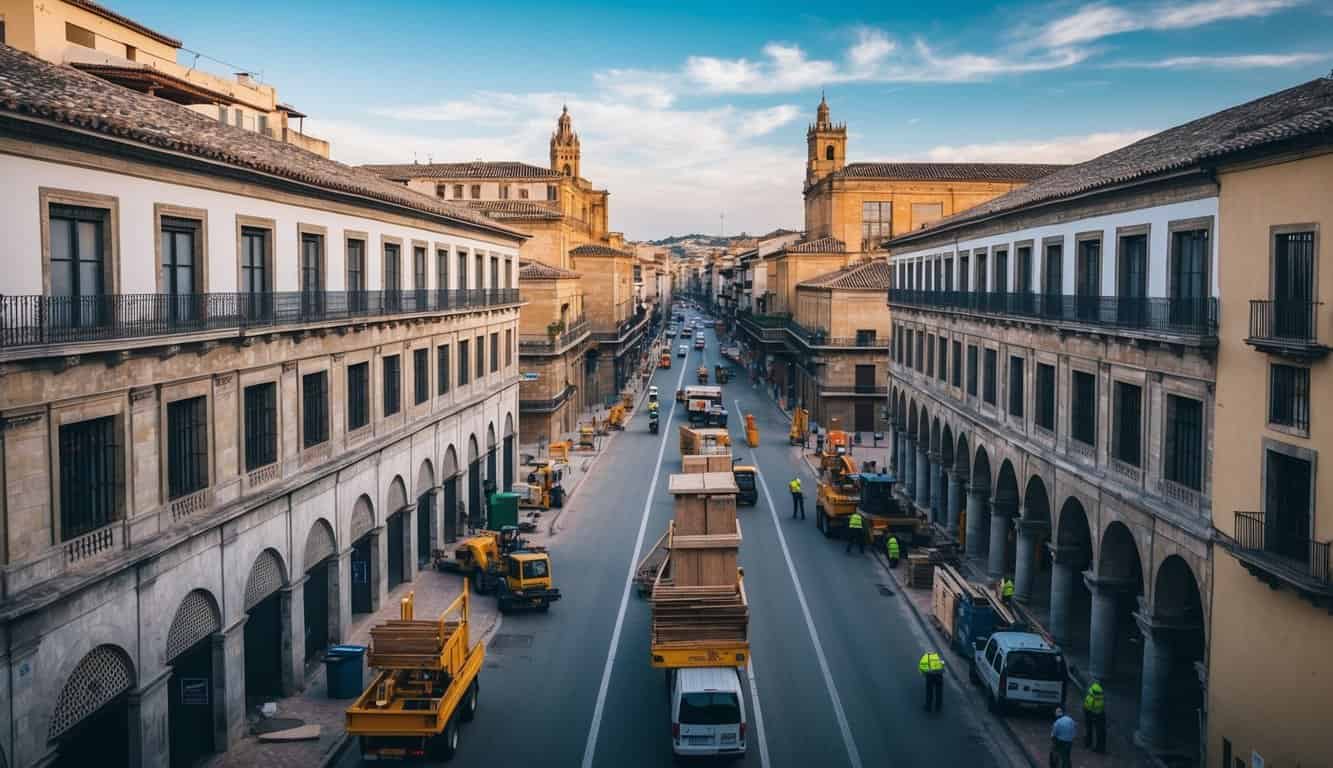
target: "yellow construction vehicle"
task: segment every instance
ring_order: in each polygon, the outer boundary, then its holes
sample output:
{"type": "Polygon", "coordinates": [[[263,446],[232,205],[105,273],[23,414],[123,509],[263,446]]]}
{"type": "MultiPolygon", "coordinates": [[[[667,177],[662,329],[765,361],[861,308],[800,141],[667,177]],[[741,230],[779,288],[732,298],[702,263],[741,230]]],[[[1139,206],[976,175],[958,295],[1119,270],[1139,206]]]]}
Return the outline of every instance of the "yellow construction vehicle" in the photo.
{"type": "Polygon", "coordinates": [[[850,434],[840,429],[840,419],[833,418],[831,427],[825,433],[820,454],[820,471],[824,472],[833,469],[837,469],[841,458],[849,454],[850,444],[850,434]]]}
{"type": "Polygon", "coordinates": [[[789,432],[789,445],[804,445],[806,440],[806,435],[808,431],[808,421],[809,415],[807,410],[803,408],[797,408],[794,412],[790,431],[789,432]]]}
{"type": "Polygon", "coordinates": [[[623,429],[626,420],[627,412],[627,407],[623,404],[618,403],[610,408],[606,421],[607,429],[623,429]]]}
{"type": "Polygon", "coordinates": [[[512,490],[519,495],[519,507],[524,508],[547,509],[560,508],[563,504],[562,472],[550,461],[542,461],[530,466],[526,476],[526,483],[515,483],[512,490]]]}
{"type": "Polygon", "coordinates": [[[659,367],[665,369],[671,369],[671,356],[669,352],[665,352],[660,355],[659,362],[659,367]]]}
{"type": "Polygon", "coordinates": [[[859,492],[854,479],[855,467],[850,457],[843,455],[826,464],[821,460],[821,471],[817,486],[816,509],[816,527],[827,537],[844,528],[848,518],[856,509],[859,502],[859,492]]]}
{"type": "Polygon", "coordinates": [[[577,446],[578,450],[595,450],[595,438],[597,434],[594,420],[594,424],[580,424],[577,446]]]}
{"type": "Polygon", "coordinates": [[[516,528],[507,525],[500,531],[483,531],[459,541],[452,552],[437,550],[436,567],[440,570],[460,573],[470,579],[474,590],[480,594],[496,594],[500,611],[505,612],[517,607],[529,607],[544,611],[561,596],[559,589],[553,587],[550,555],[544,547],[533,547],[520,537],[516,528]]]}
{"type": "Polygon", "coordinates": [[[758,503],[757,468],[753,465],[738,463],[738,460],[733,460],[733,476],[738,489],[736,499],[738,505],[752,506],[758,503]]]}
{"type": "Polygon", "coordinates": [[[551,443],[548,448],[548,451],[552,461],[559,461],[567,464],[569,460],[569,452],[572,446],[571,441],[565,440],[551,443]]]}
{"type": "Polygon", "coordinates": [[[470,599],[466,583],[461,594],[434,620],[414,620],[414,593],[410,593],[400,604],[400,619],[372,627],[368,664],[377,673],[369,686],[345,712],[346,734],[358,738],[362,760],[450,760],[459,746],[461,723],[473,721],[477,712],[480,673],[486,653],[483,641],[470,639],[470,599]]]}

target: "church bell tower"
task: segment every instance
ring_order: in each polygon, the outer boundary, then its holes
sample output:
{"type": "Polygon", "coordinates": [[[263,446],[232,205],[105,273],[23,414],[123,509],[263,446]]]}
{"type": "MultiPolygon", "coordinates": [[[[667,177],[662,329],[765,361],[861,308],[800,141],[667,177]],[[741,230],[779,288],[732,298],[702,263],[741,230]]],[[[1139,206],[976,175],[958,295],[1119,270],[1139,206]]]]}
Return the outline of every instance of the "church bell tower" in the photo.
{"type": "Polygon", "coordinates": [[[557,129],[552,135],[550,141],[550,157],[551,169],[565,176],[576,178],[580,176],[580,148],[579,137],[572,129],[572,119],[566,107],[562,107],[562,112],[558,119],[557,129]]]}
{"type": "Polygon", "coordinates": [[[811,186],[829,174],[844,167],[846,160],[846,124],[832,124],[830,117],[830,109],[822,93],[817,110],[816,122],[809,126],[807,133],[808,156],[806,186],[811,186]]]}

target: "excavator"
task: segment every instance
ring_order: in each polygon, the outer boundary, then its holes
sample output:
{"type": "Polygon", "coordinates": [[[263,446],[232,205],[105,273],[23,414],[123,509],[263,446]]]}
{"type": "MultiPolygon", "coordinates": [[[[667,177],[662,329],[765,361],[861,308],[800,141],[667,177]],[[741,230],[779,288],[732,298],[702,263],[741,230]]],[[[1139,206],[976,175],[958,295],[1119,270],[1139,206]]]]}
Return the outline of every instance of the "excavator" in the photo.
{"type": "Polygon", "coordinates": [[[516,527],[506,525],[499,531],[481,531],[458,542],[453,551],[435,550],[435,565],[438,570],[460,573],[471,580],[473,590],[480,594],[494,593],[497,597],[499,610],[504,613],[516,608],[533,608],[545,612],[551,604],[561,598],[560,590],[552,586],[551,560],[547,548],[531,546],[521,537],[516,527]]]}
{"type": "Polygon", "coordinates": [[[524,484],[514,483],[513,488],[514,492],[519,494],[519,506],[523,508],[549,509],[562,507],[564,492],[561,482],[563,473],[551,461],[538,462],[528,473],[524,484]]]}

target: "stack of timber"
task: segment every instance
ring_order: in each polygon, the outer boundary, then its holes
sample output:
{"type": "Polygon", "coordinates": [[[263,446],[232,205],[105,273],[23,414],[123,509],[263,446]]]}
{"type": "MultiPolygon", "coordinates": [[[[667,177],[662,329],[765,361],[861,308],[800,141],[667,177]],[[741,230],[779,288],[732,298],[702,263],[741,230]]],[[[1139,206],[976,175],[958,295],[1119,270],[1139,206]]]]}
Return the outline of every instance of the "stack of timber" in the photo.
{"type": "Polygon", "coordinates": [[[952,643],[956,635],[957,607],[958,603],[965,602],[975,605],[987,602],[988,598],[984,589],[966,579],[952,566],[940,563],[935,569],[932,596],[932,616],[947,639],[952,643]]]}
{"type": "Polygon", "coordinates": [[[709,472],[705,473],[672,475],[669,479],[669,492],[674,496],[675,516],[670,535],[671,575],[674,585],[684,587],[735,586],[737,579],[737,559],[741,538],[736,512],[735,496],[738,490],[731,472],[709,472]]]}
{"type": "Polygon", "coordinates": [[[739,583],[728,586],[694,587],[682,587],[659,582],[654,588],[652,594],[653,607],[652,640],[654,646],[700,647],[721,642],[728,643],[745,640],[748,621],[748,609],[739,583]]]}
{"type": "Polygon", "coordinates": [[[458,621],[390,620],[371,629],[371,645],[368,657],[369,667],[381,669],[424,669],[437,668],[449,639],[458,628],[458,621]]]}
{"type": "Polygon", "coordinates": [[[936,565],[930,558],[929,553],[912,551],[907,556],[907,583],[908,587],[923,588],[932,587],[934,573],[936,565]]]}
{"type": "Polygon", "coordinates": [[[712,472],[730,472],[732,468],[730,438],[729,431],[721,428],[697,428],[682,425],[679,429],[679,447],[682,460],[682,472],[689,474],[712,472]]]}

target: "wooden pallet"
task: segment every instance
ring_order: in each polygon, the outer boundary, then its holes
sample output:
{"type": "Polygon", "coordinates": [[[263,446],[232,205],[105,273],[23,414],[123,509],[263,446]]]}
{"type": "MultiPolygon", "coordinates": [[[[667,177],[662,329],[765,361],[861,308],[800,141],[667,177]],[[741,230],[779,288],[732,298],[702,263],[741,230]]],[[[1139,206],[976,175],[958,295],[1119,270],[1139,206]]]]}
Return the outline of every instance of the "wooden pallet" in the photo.
{"type": "Polygon", "coordinates": [[[907,586],[918,588],[927,588],[932,586],[936,564],[930,560],[928,554],[913,552],[907,556],[907,586]]]}

